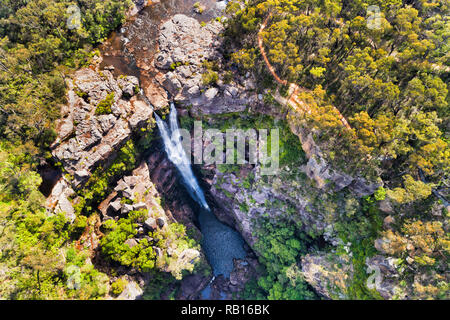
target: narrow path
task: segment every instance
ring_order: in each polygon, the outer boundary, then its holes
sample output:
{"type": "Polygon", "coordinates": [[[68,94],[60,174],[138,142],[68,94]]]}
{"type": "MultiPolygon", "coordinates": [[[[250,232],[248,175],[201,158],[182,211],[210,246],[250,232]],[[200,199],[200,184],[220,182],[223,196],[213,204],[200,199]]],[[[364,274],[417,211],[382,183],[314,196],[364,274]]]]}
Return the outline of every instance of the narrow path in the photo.
{"type": "Polygon", "coordinates": [[[271,16],[271,12],[264,21],[258,33],[258,45],[264,60],[269,71],[278,83],[284,86],[288,84],[288,81],[284,80],[283,80],[276,74],[275,70],[271,64],[270,63],[266,55],[263,44],[263,40],[261,34],[265,28],[269,19],[270,19],[271,16]]]}
{"type": "MultiPolygon", "coordinates": [[[[266,55],[263,43],[262,33],[266,27],[268,22],[272,15],[270,12],[262,24],[258,33],[258,46],[268,69],[278,84],[285,86],[289,84],[288,99],[283,99],[280,97],[274,99],[281,100],[277,102],[279,102],[288,104],[295,110],[302,113],[311,113],[310,107],[299,98],[298,94],[301,92],[310,92],[310,90],[300,87],[294,83],[290,83],[286,80],[281,79],[276,73],[275,69],[271,64],[266,55]]],[[[338,109],[334,107],[342,123],[347,129],[351,130],[351,127],[344,116],[340,113],[338,109]]]]}

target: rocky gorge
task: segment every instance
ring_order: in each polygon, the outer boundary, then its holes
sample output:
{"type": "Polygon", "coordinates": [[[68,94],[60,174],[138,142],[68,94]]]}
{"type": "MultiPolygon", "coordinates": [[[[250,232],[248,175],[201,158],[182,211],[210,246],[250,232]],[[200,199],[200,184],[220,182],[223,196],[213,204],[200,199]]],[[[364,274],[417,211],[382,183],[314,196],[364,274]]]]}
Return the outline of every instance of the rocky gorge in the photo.
{"type": "MultiPolygon", "coordinates": [[[[181,186],[175,168],[164,153],[155,128],[153,113],[166,114],[169,101],[174,101],[183,119],[204,119],[208,125],[220,127],[227,116],[240,114],[251,123],[261,112],[277,123],[281,123],[284,111],[277,104],[264,98],[269,93],[258,91],[257,80],[250,74],[242,75],[230,69],[224,64],[222,26],[220,21],[201,23],[196,19],[183,14],[173,14],[159,24],[155,46],[141,52],[133,39],[125,50],[139,71],[134,75],[117,74],[117,66],[104,64],[112,57],[95,55],[90,67],[79,70],[68,81],[67,103],[62,110],[62,116],[57,125],[58,137],[51,147],[53,157],[63,173],[52,189],[47,199],[48,212],[63,212],[70,221],[75,222],[84,193],[92,178],[110,168],[120,156],[120,150],[132,141],[140,141],[144,136],[151,139],[145,150],[139,150],[135,167],[110,180],[101,201],[92,202],[98,209],[101,223],[111,220],[116,221],[132,212],[143,210],[146,215],[136,226],[135,235],[124,242],[131,249],[143,241],[153,242],[147,232],[158,232],[166,236],[164,248],[154,245],[158,270],[172,275],[180,281],[179,299],[197,299],[202,297],[202,290],[212,281],[210,298],[223,299],[239,298],[247,282],[258,275],[260,264],[257,258],[262,255],[258,247],[260,220],[276,221],[283,219],[300,226],[303,233],[316,240],[297,264],[303,277],[316,293],[323,298],[347,298],[346,290],[351,284],[355,270],[350,244],[343,241],[335,225],[338,217],[359,207],[351,200],[372,194],[380,185],[333,170],[321,156],[319,148],[308,130],[287,122],[285,127],[304,152],[282,164],[278,174],[273,176],[262,176],[258,164],[230,168],[218,165],[198,165],[194,167],[214,214],[221,221],[237,230],[246,242],[246,258],[234,260],[234,268],[229,277],[212,277],[204,251],[200,247],[192,248],[177,247],[176,237],[168,234],[171,223],[179,223],[185,226],[191,238],[200,241],[201,236],[195,211],[199,209],[186,194],[181,186]],[[217,75],[216,81],[209,81],[205,74],[217,75]],[[106,104],[106,112],[98,108],[106,104]]],[[[397,294],[395,262],[380,253],[364,262],[366,268],[380,271],[383,279],[375,287],[383,298],[391,298],[397,294]]],[[[125,299],[140,298],[153,277],[136,269],[120,267],[119,277],[128,278],[127,289],[118,297],[125,299]]],[[[93,241],[83,244],[95,252],[103,235],[100,227],[91,232],[93,241]]],[[[212,141],[203,141],[207,145],[212,141]]]]}

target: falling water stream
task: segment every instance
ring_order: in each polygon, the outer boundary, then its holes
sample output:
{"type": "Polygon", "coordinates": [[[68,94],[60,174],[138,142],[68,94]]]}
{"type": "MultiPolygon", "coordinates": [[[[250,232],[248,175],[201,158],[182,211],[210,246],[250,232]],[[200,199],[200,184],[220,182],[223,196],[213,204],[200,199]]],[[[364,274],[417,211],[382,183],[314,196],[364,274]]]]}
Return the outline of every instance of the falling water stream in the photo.
{"type": "MultiPolygon", "coordinates": [[[[182,178],[182,182],[193,199],[199,204],[200,208],[198,215],[199,225],[203,236],[202,245],[208,260],[213,270],[214,277],[221,275],[228,278],[233,268],[233,258],[243,259],[246,255],[244,248],[244,241],[240,234],[228,226],[220,222],[211,211],[204,194],[194,174],[189,160],[183,148],[181,137],[178,130],[177,113],[175,106],[171,103],[168,125],[155,113],[157,125],[164,143],[164,147],[169,159],[177,168],[182,178]]],[[[209,284],[202,292],[203,298],[209,298],[211,289],[209,284]]]]}
{"type": "MultiPolygon", "coordinates": [[[[122,74],[138,76],[142,87],[149,83],[155,75],[155,70],[145,68],[151,66],[151,62],[158,47],[157,44],[160,24],[175,14],[181,13],[201,21],[208,21],[222,15],[225,1],[207,0],[160,0],[141,11],[137,16],[132,18],[108,39],[100,48],[103,58],[102,67],[113,66],[115,76],[122,74]],[[196,2],[200,2],[205,8],[202,14],[194,14],[193,7],[196,2]]],[[[233,258],[245,258],[244,241],[238,232],[219,221],[211,211],[204,194],[193,172],[189,160],[182,147],[181,139],[177,131],[178,127],[176,108],[171,104],[171,110],[167,124],[155,114],[156,119],[168,158],[178,169],[184,186],[191,197],[199,206],[197,217],[203,238],[201,244],[207,258],[213,270],[214,277],[221,275],[228,278],[233,268],[233,258]]],[[[202,293],[202,297],[206,299],[210,298],[211,286],[209,285],[202,293]]],[[[147,103],[152,106],[146,97],[142,94],[147,103]]]]}
{"type": "Polygon", "coordinates": [[[204,193],[200,187],[196,178],[193,173],[190,163],[183,148],[179,131],[177,120],[177,113],[174,105],[172,102],[169,118],[170,130],[168,127],[156,113],[155,115],[157,124],[162,138],[164,142],[164,147],[170,161],[176,166],[182,177],[184,183],[193,199],[205,210],[209,211],[210,209],[205,199],[204,193]]]}

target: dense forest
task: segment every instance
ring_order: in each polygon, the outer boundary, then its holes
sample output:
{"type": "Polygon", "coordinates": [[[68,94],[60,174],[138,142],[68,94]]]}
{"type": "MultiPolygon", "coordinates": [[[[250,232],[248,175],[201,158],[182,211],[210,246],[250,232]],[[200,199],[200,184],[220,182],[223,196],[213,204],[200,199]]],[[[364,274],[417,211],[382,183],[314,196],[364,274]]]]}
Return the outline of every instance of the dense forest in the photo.
{"type": "Polygon", "coordinates": [[[54,120],[59,118],[59,109],[65,101],[66,86],[65,79],[66,75],[89,62],[94,47],[123,22],[131,2],[111,0],[105,1],[94,0],[78,1],[52,1],[2,0],[0,6],[0,159],[0,210],[1,214],[0,259],[3,271],[0,288],[2,298],[24,299],[53,298],[57,299],[72,298],[89,299],[105,295],[107,277],[90,265],[84,264],[88,253],[76,251],[74,242],[86,225],[86,219],[78,219],[75,224],[69,225],[63,215],[48,216],[44,207],[44,197],[38,189],[42,180],[36,169],[42,161],[51,157],[48,147],[55,137],[54,120]],[[70,276],[83,278],[81,290],[70,290],[66,283],[70,276]],[[68,7],[78,5],[83,18],[75,14],[68,7]],[[67,28],[68,18],[75,24],[80,24],[79,28],[67,28]]]}
{"type": "MultiPolygon", "coordinates": [[[[332,164],[340,170],[383,184],[368,202],[388,199],[395,207],[395,229],[383,230],[380,226],[374,231],[386,240],[382,246],[387,254],[400,259],[406,266],[403,284],[412,289],[414,298],[448,297],[448,276],[446,272],[449,255],[448,220],[448,174],[450,169],[448,88],[449,64],[449,21],[447,1],[338,1],[306,1],[270,0],[266,1],[251,1],[244,7],[238,2],[231,3],[227,9],[232,18],[227,23],[227,34],[231,48],[228,53],[232,61],[244,72],[248,70],[256,73],[265,88],[286,95],[287,89],[273,80],[257,46],[257,37],[263,22],[267,24],[261,35],[268,58],[280,78],[296,84],[303,89],[298,97],[310,107],[310,113],[293,114],[292,122],[307,124],[332,164]],[[334,107],[346,118],[351,128],[344,127],[334,107]],[[375,6],[379,9],[376,17],[369,6],[375,6]],[[376,20],[378,25],[372,29],[367,26],[376,20]],[[437,209],[436,203],[443,203],[445,208],[437,209]]],[[[351,222],[341,219],[347,229],[359,219],[356,215],[351,222]]],[[[373,242],[361,247],[367,252],[373,249],[373,242]]],[[[384,218],[380,211],[376,211],[377,218],[384,218]]],[[[363,217],[368,213],[358,212],[363,217]]]]}
{"type": "MultiPolygon", "coordinates": [[[[378,246],[386,255],[396,258],[404,270],[400,282],[412,299],[448,299],[450,291],[448,269],[450,251],[448,198],[450,169],[448,83],[450,69],[449,52],[450,21],[448,0],[356,0],[251,0],[244,3],[233,0],[227,5],[224,36],[228,62],[243,74],[250,72],[257,76],[261,90],[286,96],[288,87],[275,83],[258,49],[257,40],[262,22],[268,22],[261,36],[269,60],[279,77],[302,87],[300,98],[310,107],[311,113],[289,113],[287,121],[310,129],[329,162],[337,169],[380,185],[374,194],[361,199],[345,198],[346,203],[357,203],[354,210],[347,208],[335,226],[342,238],[354,244],[355,279],[347,294],[348,298],[375,299],[380,296],[364,287],[369,274],[362,270],[365,258],[375,251],[375,239],[384,239],[378,246]],[[394,221],[388,229],[382,226],[386,215],[378,208],[385,199],[390,201],[394,221]],[[351,128],[343,127],[335,108],[346,118],[351,128]],[[381,9],[377,16],[367,8],[374,5],[381,9]],[[368,23],[376,23],[375,28],[367,28],[368,23]]],[[[62,214],[48,215],[39,187],[43,181],[37,170],[41,164],[52,159],[49,147],[56,137],[54,122],[58,118],[61,105],[66,103],[66,78],[68,74],[89,64],[97,46],[125,20],[131,1],[113,0],[0,0],[0,299],[94,299],[107,295],[108,276],[85,262],[90,253],[76,249],[76,243],[86,226],[96,223],[89,202],[78,208],[78,217],[71,225],[62,214]],[[75,290],[69,283],[75,277],[81,279],[82,287],[75,290]],[[82,21],[69,8],[75,4],[81,9],[82,21]],[[68,19],[80,24],[80,28],[66,28],[68,19]]],[[[299,274],[298,268],[291,268],[305,252],[315,236],[302,234],[297,228],[280,218],[278,225],[266,220],[259,222],[257,250],[262,269],[260,277],[248,283],[244,299],[312,299],[317,298],[299,274]]],[[[111,221],[103,225],[106,235],[101,240],[102,252],[110,261],[146,272],[155,271],[154,253],[144,241],[132,250],[122,242],[134,233],[134,222],[143,219],[143,212],[136,211],[116,222],[111,221]]],[[[139,151],[131,140],[120,151],[116,162],[106,171],[99,172],[81,193],[87,198],[104,197],[111,176],[115,177],[134,168],[139,151]]],[[[165,234],[156,233],[152,236],[164,247],[168,239],[183,248],[199,247],[187,234],[184,226],[174,223],[165,234]]],[[[170,276],[155,272],[155,278],[161,277],[148,297],[158,299],[160,288],[180,278],[180,274],[170,276]]],[[[289,131],[288,152],[300,154],[289,131]]],[[[117,282],[111,286],[112,293],[120,293],[125,283],[117,282]]]]}

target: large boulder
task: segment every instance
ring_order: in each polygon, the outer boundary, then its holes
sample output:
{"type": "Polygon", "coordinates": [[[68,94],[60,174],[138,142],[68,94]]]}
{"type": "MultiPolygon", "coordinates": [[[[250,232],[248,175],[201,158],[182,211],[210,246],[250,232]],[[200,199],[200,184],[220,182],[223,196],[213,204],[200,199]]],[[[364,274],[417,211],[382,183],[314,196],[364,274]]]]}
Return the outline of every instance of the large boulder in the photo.
{"type": "Polygon", "coordinates": [[[74,209],[70,199],[75,193],[73,189],[69,185],[67,181],[62,177],[56,184],[53,188],[50,195],[46,201],[46,207],[52,212],[57,213],[63,213],[71,224],[74,221],[76,217],[74,209]]]}
{"type": "Polygon", "coordinates": [[[119,300],[136,300],[141,299],[142,295],[143,295],[144,291],[138,283],[134,281],[129,281],[126,286],[122,292],[116,299],[119,300]]]}
{"type": "Polygon", "coordinates": [[[398,286],[399,284],[400,275],[398,271],[398,259],[393,258],[380,255],[377,255],[366,259],[366,265],[368,273],[373,273],[373,276],[369,277],[368,282],[368,287],[377,291],[385,299],[405,299],[406,293],[398,286]]]}

